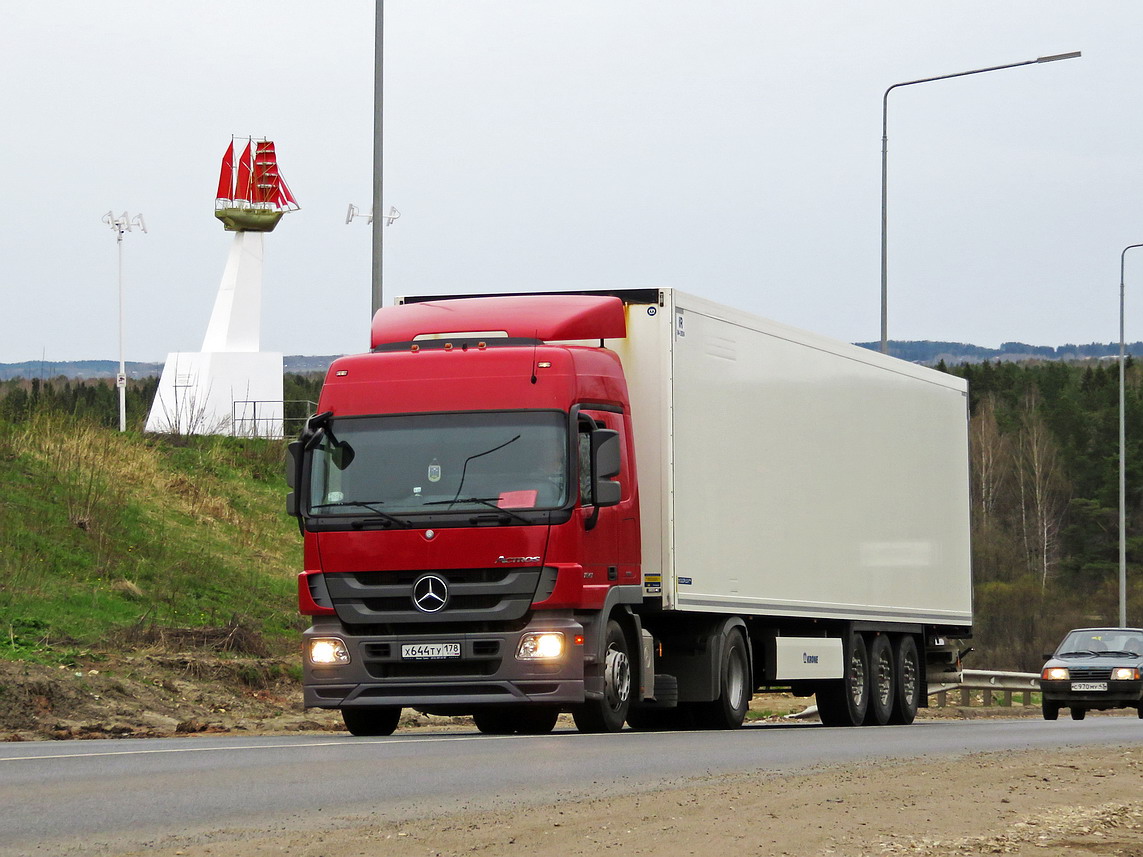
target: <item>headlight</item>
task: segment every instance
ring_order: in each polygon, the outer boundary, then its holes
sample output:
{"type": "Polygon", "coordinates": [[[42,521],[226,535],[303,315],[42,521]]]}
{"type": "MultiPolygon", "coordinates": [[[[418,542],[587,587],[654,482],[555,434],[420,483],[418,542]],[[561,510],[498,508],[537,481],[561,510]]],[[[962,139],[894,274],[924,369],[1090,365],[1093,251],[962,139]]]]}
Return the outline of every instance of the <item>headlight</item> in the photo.
{"type": "Polygon", "coordinates": [[[525,660],[556,659],[563,657],[565,646],[565,638],[563,632],[527,632],[522,637],[516,655],[517,659],[525,660]]]}
{"type": "Polygon", "coordinates": [[[308,641],[308,655],[311,663],[317,665],[336,665],[347,664],[352,660],[345,644],[340,638],[314,638],[308,641]]]}
{"type": "Polygon", "coordinates": [[[1125,681],[1138,680],[1140,677],[1140,669],[1132,667],[1121,667],[1112,669],[1111,680],[1118,681],[1125,681]]]}
{"type": "Polygon", "coordinates": [[[1060,680],[1069,680],[1070,676],[1069,669],[1065,667],[1053,667],[1051,668],[1046,668],[1042,671],[1041,678],[1045,680],[1059,681],[1060,680]]]}

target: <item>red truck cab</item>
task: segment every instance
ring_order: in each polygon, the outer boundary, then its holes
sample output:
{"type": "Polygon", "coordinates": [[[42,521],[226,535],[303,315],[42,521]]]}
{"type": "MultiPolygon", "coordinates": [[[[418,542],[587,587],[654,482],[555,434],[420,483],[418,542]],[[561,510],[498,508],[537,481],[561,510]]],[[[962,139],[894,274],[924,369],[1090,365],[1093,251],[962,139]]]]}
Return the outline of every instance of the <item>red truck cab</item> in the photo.
{"type": "Polygon", "coordinates": [[[547,731],[560,711],[572,711],[581,730],[620,729],[640,680],[638,623],[629,618],[642,599],[638,497],[628,391],[619,359],[603,342],[626,335],[625,308],[620,298],[600,295],[535,295],[419,302],[381,309],[373,320],[371,353],[339,359],[330,367],[315,415],[291,450],[289,507],[304,533],[304,570],[299,577],[299,609],[313,620],[304,637],[304,705],[339,709],[354,734],[389,734],[405,706],[432,713],[473,715],[484,732],[547,731]]]}

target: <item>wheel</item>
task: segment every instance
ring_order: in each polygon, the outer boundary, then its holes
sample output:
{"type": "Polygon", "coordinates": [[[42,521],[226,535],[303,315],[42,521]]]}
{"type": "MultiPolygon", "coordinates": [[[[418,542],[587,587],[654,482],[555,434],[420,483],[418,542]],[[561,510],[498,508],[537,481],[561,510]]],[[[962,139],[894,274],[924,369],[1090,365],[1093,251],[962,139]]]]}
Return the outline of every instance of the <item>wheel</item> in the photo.
{"type": "Polygon", "coordinates": [[[921,703],[922,683],[919,651],[914,636],[904,635],[897,640],[893,648],[896,681],[893,707],[889,722],[893,724],[907,725],[913,722],[921,703]]]}
{"type": "Polygon", "coordinates": [[[398,707],[355,707],[341,709],[344,724],[349,732],[356,736],[387,736],[392,734],[398,726],[402,709],[398,707]]]}
{"type": "Polygon", "coordinates": [[[816,694],[820,720],[826,726],[862,726],[869,701],[869,666],[868,654],[863,638],[857,633],[850,635],[845,675],[842,679],[822,683],[816,694]]]}
{"type": "Polygon", "coordinates": [[[1137,714],[1139,719],[1143,719],[1143,704],[1141,704],[1137,709],[1137,714]]]}
{"type": "Polygon", "coordinates": [[[745,718],[751,696],[750,668],[747,645],[742,633],[738,629],[729,631],[725,638],[720,668],[719,697],[713,701],[697,704],[695,713],[699,729],[734,729],[740,727],[745,718]]]}
{"type": "Polygon", "coordinates": [[[611,620],[607,623],[604,662],[604,694],[602,699],[591,699],[573,709],[573,719],[579,731],[593,733],[616,732],[622,729],[629,710],[632,684],[632,672],[627,641],[618,622],[611,620]]]}
{"type": "Polygon", "coordinates": [[[884,634],[875,634],[868,644],[868,651],[870,670],[870,690],[869,699],[863,724],[868,725],[886,725],[890,719],[896,694],[896,686],[893,653],[889,638],[884,634]]]}
{"type": "Polygon", "coordinates": [[[1058,719],[1060,706],[1058,704],[1051,702],[1045,698],[1042,698],[1042,707],[1043,719],[1053,721],[1058,719]]]}
{"type": "Polygon", "coordinates": [[[1073,706],[1070,710],[1071,719],[1079,721],[1084,719],[1086,715],[1086,709],[1081,707],[1073,706]]]}
{"type": "Polygon", "coordinates": [[[543,705],[545,706],[492,706],[476,710],[473,714],[473,720],[479,731],[485,734],[505,735],[512,734],[545,734],[551,732],[555,725],[559,712],[559,707],[543,705]]]}

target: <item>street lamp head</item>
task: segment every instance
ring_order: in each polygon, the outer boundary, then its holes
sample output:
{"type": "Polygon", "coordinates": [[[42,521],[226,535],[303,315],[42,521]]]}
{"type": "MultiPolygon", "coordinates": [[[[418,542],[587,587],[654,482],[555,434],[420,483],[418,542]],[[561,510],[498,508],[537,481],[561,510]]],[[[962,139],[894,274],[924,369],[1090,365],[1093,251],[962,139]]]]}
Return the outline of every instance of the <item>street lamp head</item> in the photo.
{"type": "Polygon", "coordinates": [[[1081,57],[1080,50],[1068,53],[1038,57],[1035,61],[1037,63],[1044,63],[1081,57]]]}

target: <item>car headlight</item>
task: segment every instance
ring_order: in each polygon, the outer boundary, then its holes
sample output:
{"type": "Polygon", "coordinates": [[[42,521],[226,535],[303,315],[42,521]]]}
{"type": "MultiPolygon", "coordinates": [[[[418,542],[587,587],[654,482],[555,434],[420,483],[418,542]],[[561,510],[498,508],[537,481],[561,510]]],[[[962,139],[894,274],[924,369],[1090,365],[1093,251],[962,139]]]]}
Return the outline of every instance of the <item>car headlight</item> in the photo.
{"type": "Polygon", "coordinates": [[[1049,667],[1042,670],[1041,678],[1044,680],[1058,681],[1063,680],[1069,680],[1070,676],[1069,669],[1065,667],[1049,667]]]}
{"type": "Polygon", "coordinates": [[[1113,669],[1111,675],[1111,680],[1116,681],[1127,681],[1138,680],[1140,677],[1140,669],[1133,667],[1119,667],[1113,669]]]}
{"type": "Polygon", "coordinates": [[[347,648],[343,640],[335,637],[329,638],[313,638],[308,641],[308,656],[311,663],[317,665],[337,665],[348,664],[351,659],[347,648]]]}
{"type": "Polygon", "coordinates": [[[522,635],[516,656],[519,660],[551,660],[563,657],[565,649],[565,638],[563,632],[528,632],[522,635]]]}

